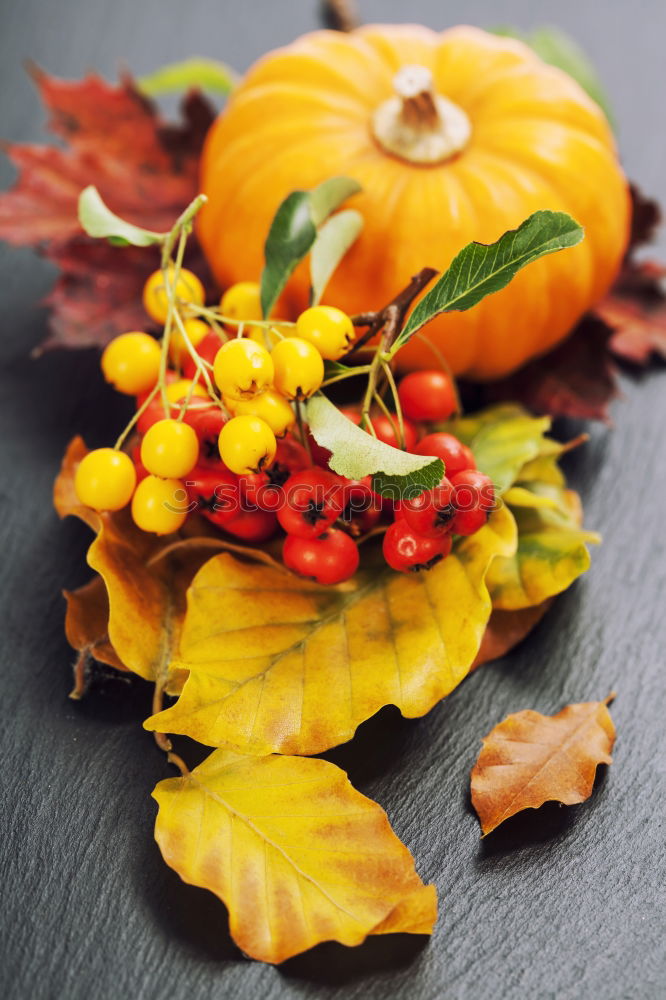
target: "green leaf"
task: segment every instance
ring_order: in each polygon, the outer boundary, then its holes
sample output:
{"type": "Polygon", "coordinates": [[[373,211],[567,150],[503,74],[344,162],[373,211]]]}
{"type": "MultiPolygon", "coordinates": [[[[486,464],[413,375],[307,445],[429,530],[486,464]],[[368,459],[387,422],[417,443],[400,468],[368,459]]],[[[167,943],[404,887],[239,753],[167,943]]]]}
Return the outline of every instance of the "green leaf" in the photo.
{"type": "Polygon", "coordinates": [[[332,471],[351,479],[361,479],[368,475],[373,475],[373,490],[396,499],[416,496],[440,483],[444,471],[443,463],[439,459],[411,454],[384,444],[354,424],[322,394],[311,397],[306,406],[306,418],[311,432],[317,444],[333,453],[329,463],[332,471]]]}
{"type": "Polygon", "coordinates": [[[331,277],[340,262],[360,234],[363,224],[363,218],[357,210],[349,209],[335,214],[321,226],[311,251],[310,265],[311,279],[311,305],[318,304],[331,277]]]}
{"type": "Polygon", "coordinates": [[[550,442],[545,436],[552,423],[548,417],[535,418],[520,407],[513,404],[504,404],[489,408],[477,414],[439,425],[438,429],[454,434],[472,449],[479,469],[491,478],[498,492],[502,493],[515,483],[526,464],[536,459],[546,451],[550,442]]]}
{"type": "Polygon", "coordinates": [[[264,317],[269,316],[288,279],[300,261],[311,248],[316,238],[317,232],[311,216],[309,193],[304,191],[293,191],[281,204],[273,220],[265,245],[265,265],[261,279],[261,304],[264,317]]]}
{"type": "Polygon", "coordinates": [[[528,218],[515,230],[508,231],[496,242],[489,245],[473,242],[469,244],[456,256],[448,269],[415,308],[392,348],[392,355],[419,329],[436,316],[444,312],[466,310],[474,306],[486,296],[504,288],[523,267],[543,256],[578,244],[583,239],[583,229],[568,213],[549,211],[538,211],[528,218]]]}
{"type": "Polygon", "coordinates": [[[200,57],[195,57],[186,60],[168,64],[149,74],[143,76],[137,80],[138,87],[145,94],[152,97],[168,93],[181,91],[196,87],[225,96],[234,88],[239,77],[228,65],[216,60],[200,57]]]}
{"type": "Polygon", "coordinates": [[[327,219],[330,214],[346,201],[350,197],[362,190],[361,185],[354,179],[344,176],[335,176],[321,183],[309,193],[312,222],[318,227],[327,219]]]}
{"type": "Polygon", "coordinates": [[[279,207],[273,220],[265,245],[265,265],[261,280],[261,302],[264,317],[268,317],[279,296],[297,265],[312,248],[317,238],[317,229],[336,208],[349,197],[361,190],[359,183],[343,176],[331,178],[310,191],[294,191],[286,197],[279,207]]]}
{"type": "Polygon", "coordinates": [[[167,234],[154,232],[144,229],[127,222],[116,215],[105,205],[96,187],[91,185],[85,188],[79,196],[78,209],[78,216],[81,226],[89,236],[97,238],[106,238],[115,245],[123,245],[146,246],[161,243],[167,234]]]}
{"type": "Polygon", "coordinates": [[[524,32],[517,28],[505,26],[491,29],[495,34],[517,38],[532,48],[543,61],[568,73],[604,111],[610,122],[614,125],[614,117],[607,97],[598,75],[592,63],[582,48],[568,35],[557,27],[545,25],[536,28],[531,32],[524,32]]]}

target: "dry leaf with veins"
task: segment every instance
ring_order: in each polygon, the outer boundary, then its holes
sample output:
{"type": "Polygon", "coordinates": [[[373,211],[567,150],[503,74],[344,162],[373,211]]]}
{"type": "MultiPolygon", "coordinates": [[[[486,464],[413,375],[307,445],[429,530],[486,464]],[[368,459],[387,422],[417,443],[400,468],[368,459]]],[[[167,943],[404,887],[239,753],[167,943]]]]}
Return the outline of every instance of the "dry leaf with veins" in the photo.
{"type": "Polygon", "coordinates": [[[211,890],[228,906],[231,936],[246,955],[275,964],[329,939],[354,947],[371,934],[400,932],[430,935],[438,912],[434,885],[425,886],[417,874],[409,851],[394,834],[384,810],[352,787],[343,771],[322,759],[283,756],[247,757],[218,749],[189,774],[160,782],[152,793],[159,806],[155,835],[164,859],[187,883],[211,890]]]}
{"type": "Polygon", "coordinates": [[[611,752],[615,738],[615,728],[607,707],[612,695],[606,701],[568,705],[555,716],[546,716],[531,710],[525,710],[509,716],[495,727],[483,740],[483,748],[471,773],[471,798],[485,836],[510,817],[527,808],[539,808],[544,802],[552,800],[571,805],[583,802],[591,795],[598,765],[612,763],[611,752]]]}
{"type": "Polygon", "coordinates": [[[156,732],[183,734],[209,746],[224,746],[259,755],[273,752],[315,754],[353,738],[356,728],[386,705],[393,704],[409,719],[426,713],[463,680],[476,656],[492,607],[485,580],[491,563],[500,555],[510,555],[516,547],[515,522],[506,507],[501,506],[479,532],[455,545],[452,554],[427,572],[398,575],[385,566],[368,565],[349,582],[338,587],[322,586],[279,569],[242,563],[224,553],[205,563],[192,582],[179,646],[170,667],[190,672],[177,704],[146,720],[145,727],[156,732]]]}

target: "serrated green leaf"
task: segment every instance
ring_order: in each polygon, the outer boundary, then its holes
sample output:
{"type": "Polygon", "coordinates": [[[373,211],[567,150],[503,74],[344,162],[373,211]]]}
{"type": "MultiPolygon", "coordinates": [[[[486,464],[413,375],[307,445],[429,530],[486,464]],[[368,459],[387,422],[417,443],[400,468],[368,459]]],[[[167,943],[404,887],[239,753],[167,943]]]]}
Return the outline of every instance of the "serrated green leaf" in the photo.
{"type": "Polygon", "coordinates": [[[354,179],[342,175],[333,177],[321,183],[309,193],[311,218],[315,226],[319,227],[329,216],[336,209],[350,197],[362,190],[361,185],[354,179]]]}
{"type": "Polygon", "coordinates": [[[602,109],[611,123],[614,124],[614,117],[607,97],[598,75],[591,61],[577,42],[559,28],[553,26],[543,25],[530,32],[525,32],[513,27],[504,26],[492,29],[495,34],[517,38],[532,48],[543,61],[568,73],[602,109]]]}
{"type": "Polygon", "coordinates": [[[315,395],[306,404],[306,418],[311,432],[317,444],[333,453],[329,465],[333,471],[350,479],[361,479],[368,475],[373,475],[373,488],[378,492],[396,499],[419,495],[423,491],[434,487],[440,482],[444,472],[443,463],[439,459],[411,454],[384,444],[354,424],[323,395],[315,395]]]}
{"type": "Polygon", "coordinates": [[[311,248],[316,238],[317,232],[311,216],[309,193],[304,191],[294,191],[287,196],[279,207],[273,220],[265,245],[265,265],[261,279],[261,304],[264,317],[269,316],[288,279],[300,261],[311,248]]]}
{"type": "Polygon", "coordinates": [[[186,90],[192,87],[196,87],[225,96],[232,90],[238,79],[238,75],[225,63],[207,58],[196,57],[169,64],[139,78],[136,83],[141,91],[151,97],[186,90]]]}
{"type": "Polygon", "coordinates": [[[444,312],[468,310],[485,297],[504,288],[523,267],[545,255],[577,245],[583,239],[583,229],[571,216],[564,212],[538,211],[525,220],[517,229],[508,231],[495,243],[487,245],[475,242],[470,243],[456,256],[448,269],[415,308],[392,348],[392,355],[418,330],[436,316],[444,312]]]}
{"type": "Polygon", "coordinates": [[[318,304],[331,277],[340,262],[360,234],[363,224],[363,218],[357,210],[349,209],[337,213],[329,218],[320,228],[311,251],[310,265],[311,279],[311,305],[318,304]]]}
{"type": "Polygon", "coordinates": [[[166,235],[141,228],[123,220],[109,209],[103,201],[96,187],[90,185],[81,192],[78,203],[78,216],[81,226],[89,236],[97,238],[106,238],[116,245],[125,245],[129,244],[142,247],[161,243],[166,235]]]}

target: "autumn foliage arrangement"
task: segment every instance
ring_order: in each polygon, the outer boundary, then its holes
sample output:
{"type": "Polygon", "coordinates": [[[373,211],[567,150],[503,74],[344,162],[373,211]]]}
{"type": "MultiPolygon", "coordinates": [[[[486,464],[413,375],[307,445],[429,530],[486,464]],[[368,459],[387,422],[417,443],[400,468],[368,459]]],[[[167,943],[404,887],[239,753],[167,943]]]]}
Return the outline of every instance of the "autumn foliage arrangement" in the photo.
{"type": "MultiPolygon", "coordinates": [[[[132,401],[132,416],[109,447],[89,451],[79,437],[70,444],[55,486],[56,511],[82,519],[96,535],[87,554],[94,579],[67,597],[66,633],[78,654],[73,697],[82,697],[92,659],[154,683],[153,711],[144,724],[181,774],[158,783],[156,838],[165,860],[186,882],[211,890],[228,906],[232,938],[251,957],[278,963],[326,939],[355,946],[374,933],[431,933],[437,907],[434,886],[424,885],[381,808],[354,790],[340,768],[314,756],[351,739],[359,725],[389,704],[411,719],[425,714],[481,663],[501,655],[527,634],[557,596],[586,571],[597,535],[583,528],[581,499],[567,485],[558,460],[586,437],[563,443],[550,436],[551,417],[532,414],[520,399],[565,400],[560,411],[602,416],[613,385],[592,399],[584,382],[544,390],[558,364],[530,359],[559,342],[580,319],[579,333],[556,349],[572,352],[586,324],[606,324],[600,370],[611,338],[640,354],[627,319],[656,276],[628,256],[630,201],[603,110],[570,77],[546,64],[522,43],[463,28],[442,34],[384,26],[350,34],[319,33],[265,59],[250,73],[213,129],[201,97],[189,96],[185,129],[165,129],[131,82],[114,89],[93,78],[77,86],[37,77],[56,128],[72,145],[68,151],[9,150],[23,172],[16,188],[0,201],[0,236],[40,244],[65,272],[52,296],[54,343],[100,343],[103,377],[132,401]],[[438,244],[438,219],[424,220],[414,192],[429,184],[432,204],[451,206],[452,190],[477,209],[438,244]],[[307,129],[310,154],[296,157],[288,141],[268,169],[256,150],[288,131],[287,120],[266,112],[266,100],[307,129]],[[463,412],[456,373],[494,379],[478,412],[463,412]],[[213,750],[192,772],[171,744],[181,734],[213,750]],[[232,205],[244,183],[253,188],[254,231],[232,205]],[[392,191],[404,192],[387,230],[378,208],[392,191]],[[487,211],[492,187],[511,196],[511,209],[487,211]],[[322,173],[332,147],[341,151],[338,174],[322,173]],[[608,196],[591,204],[580,186],[604,187],[608,196]],[[562,163],[543,153],[555,135],[562,163]],[[531,371],[517,401],[504,398],[531,371]],[[487,68],[482,89],[471,86],[481,64],[487,68]],[[403,238],[432,224],[422,241],[403,238]],[[321,106],[338,108],[335,128],[321,106]],[[358,131],[369,113],[375,132],[358,131]]],[[[472,775],[472,799],[485,836],[512,814],[552,799],[572,805],[590,796],[597,765],[610,762],[614,733],[606,702],[569,706],[553,718],[519,711],[490,732],[472,775]]],[[[648,204],[634,199],[634,237],[640,241],[655,223],[648,204]]]]}

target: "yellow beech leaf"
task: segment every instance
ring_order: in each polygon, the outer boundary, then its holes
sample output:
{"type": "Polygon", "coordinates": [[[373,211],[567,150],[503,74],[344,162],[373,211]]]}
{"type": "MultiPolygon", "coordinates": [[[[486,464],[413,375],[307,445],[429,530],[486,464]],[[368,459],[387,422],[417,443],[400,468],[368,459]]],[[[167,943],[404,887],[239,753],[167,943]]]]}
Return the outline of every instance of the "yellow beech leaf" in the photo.
{"type": "Polygon", "coordinates": [[[166,863],[187,883],[211,890],[228,906],[231,937],[247,955],[274,964],[330,939],[349,946],[359,945],[371,933],[403,932],[429,934],[436,920],[436,887],[422,884],[407,848],[395,837],[384,810],[352,787],[343,771],[325,760],[283,756],[249,757],[218,749],[190,774],[158,783],[153,794],[159,806],[155,836],[166,863]]]}
{"type": "MultiPolygon", "coordinates": [[[[175,536],[159,537],[142,532],[133,523],[128,509],[113,513],[100,513],[81,505],[74,491],[74,478],[77,466],[88,451],[80,437],[70,443],[54,488],[54,503],[59,516],[76,515],[97,534],[88,551],[87,561],[103,580],[107,592],[108,610],[107,638],[115,654],[125,668],[147,679],[167,684],[167,690],[175,694],[182,688],[184,676],[168,669],[184,618],[186,587],[203,561],[210,556],[210,550],[200,545],[198,539],[183,540],[171,552],[175,536]]],[[[90,616],[97,613],[87,605],[99,595],[89,592],[82,599],[88,603],[82,611],[80,593],[77,610],[68,612],[69,631],[78,628],[72,617],[78,613],[90,616]]]]}
{"type": "Polygon", "coordinates": [[[515,549],[515,522],[504,505],[492,514],[487,524],[476,534],[458,542],[450,556],[426,572],[399,575],[383,565],[368,566],[344,586],[325,587],[275,568],[245,564],[224,553],[204,564],[192,583],[178,654],[170,666],[191,672],[177,704],[145,721],[146,728],[160,732],[184,734],[206,745],[232,747],[247,753],[264,754],[271,752],[314,754],[351,739],[358,725],[386,705],[395,704],[406,717],[422,716],[462,681],[476,656],[491,609],[485,578],[490,564],[499,554],[510,555],[515,549]]]}
{"type": "Polygon", "coordinates": [[[497,557],[490,567],[487,578],[494,609],[514,611],[541,604],[570,586],[573,581],[589,568],[590,557],[587,545],[600,542],[599,536],[580,527],[582,511],[577,493],[540,481],[518,484],[508,490],[504,499],[516,522],[518,534],[518,545],[513,555],[497,557]]]}
{"type": "Polygon", "coordinates": [[[612,695],[606,701],[568,705],[555,716],[546,716],[531,710],[524,710],[509,716],[491,730],[483,740],[483,748],[471,773],[472,803],[478,815],[484,836],[506,819],[527,808],[539,808],[545,801],[554,800],[569,805],[581,803],[591,795],[598,764],[611,764],[611,752],[615,738],[615,728],[607,707],[612,695]]]}

